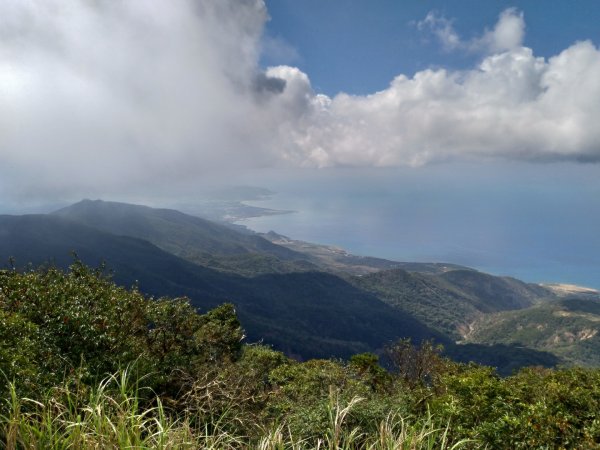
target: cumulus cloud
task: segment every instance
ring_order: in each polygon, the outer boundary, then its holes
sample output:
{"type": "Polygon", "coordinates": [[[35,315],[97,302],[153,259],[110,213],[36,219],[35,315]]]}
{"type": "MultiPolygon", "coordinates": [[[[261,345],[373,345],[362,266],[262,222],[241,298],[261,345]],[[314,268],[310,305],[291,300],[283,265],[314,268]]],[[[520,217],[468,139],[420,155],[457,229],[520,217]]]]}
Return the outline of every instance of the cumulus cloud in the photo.
{"type": "Polygon", "coordinates": [[[514,8],[508,8],[501,13],[496,24],[493,29],[487,30],[479,36],[468,39],[462,39],[454,28],[453,21],[435,11],[429,12],[423,20],[417,22],[417,28],[421,31],[430,31],[438,40],[446,51],[460,50],[474,52],[491,53],[517,49],[522,45],[525,34],[525,22],[523,13],[514,8]]]}
{"type": "Polygon", "coordinates": [[[523,13],[518,11],[514,8],[509,8],[501,13],[498,21],[493,30],[485,32],[479,41],[475,41],[475,45],[483,46],[494,52],[516,49],[522,45],[525,33],[525,23],[523,13]]]}
{"type": "Polygon", "coordinates": [[[600,51],[591,41],[577,42],[557,55],[548,59],[534,56],[533,50],[522,45],[525,27],[523,15],[514,8],[501,13],[494,28],[469,41],[462,41],[453,29],[451,21],[430,15],[424,20],[438,31],[447,48],[485,49],[486,54],[476,68],[470,70],[452,71],[441,69],[419,71],[411,77],[399,74],[387,89],[365,96],[355,96],[342,93],[332,98],[315,95],[305,75],[278,68],[278,76],[301,84],[303,114],[287,124],[284,134],[298,147],[287,156],[302,164],[314,164],[318,166],[368,166],[418,165],[461,159],[499,158],[533,161],[550,161],[565,160],[595,162],[600,161],[600,128],[594,125],[600,111],[600,51]]]}
{"type": "Polygon", "coordinates": [[[503,157],[508,159],[597,161],[600,157],[600,129],[594,122],[600,111],[600,52],[592,42],[578,42],[547,61],[522,44],[525,27],[523,15],[513,8],[502,13],[496,26],[470,41],[461,40],[448,20],[431,15],[423,24],[437,30],[449,49],[478,48],[485,52],[480,63],[470,71],[425,70],[410,76],[398,75],[385,90],[362,97],[341,93],[331,98],[313,91],[309,76],[292,66],[259,68],[267,10],[262,0],[173,0],[168,2],[126,1],[64,2],[60,0],[6,0],[0,3],[0,192],[4,196],[30,196],[91,195],[95,192],[122,192],[133,187],[158,191],[183,181],[201,178],[224,168],[418,165],[465,158],[503,157]]]}
{"type": "Polygon", "coordinates": [[[455,50],[464,46],[464,44],[455,30],[452,21],[448,19],[444,16],[434,11],[432,11],[427,14],[425,18],[417,23],[417,27],[420,31],[429,30],[437,38],[444,48],[446,50],[455,50]]]}

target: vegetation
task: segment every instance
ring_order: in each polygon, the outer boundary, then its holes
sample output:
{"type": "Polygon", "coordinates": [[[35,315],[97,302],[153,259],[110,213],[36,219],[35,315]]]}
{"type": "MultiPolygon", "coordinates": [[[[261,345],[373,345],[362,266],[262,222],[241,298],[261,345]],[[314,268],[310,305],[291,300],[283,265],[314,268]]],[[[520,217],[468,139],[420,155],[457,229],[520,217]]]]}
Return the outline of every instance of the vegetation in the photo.
{"type": "Polygon", "coordinates": [[[138,285],[141,292],[159,297],[186,295],[194,307],[206,310],[227,302],[235,304],[237,314],[251,341],[267,341],[279,350],[306,358],[315,357],[349,357],[354,353],[377,350],[390,341],[400,337],[412,337],[417,340],[437,337],[442,340],[446,339],[429,329],[413,317],[386,304],[374,296],[354,286],[337,276],[322,272],[272,273],[259,276],[247,277],[220,271],[198,265],[167,252],[144,240],[110,234],[55,215],[0,216],[0,255],[14,255],[18,269],[23,269],[23,263],[42,264],[52,259],[58,267],[67,268],[72,261],[70,253],[75,248],[79,258],[91,266],[98,266],[104,259],[114,272],[114,281],[123,286],[138,285]]]}
{"type": "Polygon", "coordinates": [[[112,268],[115,282],[124,286],[137,285],[141,292],[158,297],[186,295],[194,307],[206,310],[231,301],[250,341],[265,341],[286,354],[305,359],[338,357],[347,358],[356,353],[381,352],[383,347],[398,339],[411,337],[416,343],[433,338],[445,346],[448,354],[461,361],[477,361],[496,366],[504,374],[524,365],[538,364],[554,366],[557,358],[542,351],[515,348],[504,344],[489,346],[479,342],[457,347],[454,342],[462,336],[457,330],[458,324],[469,325],[473,314],[526,304],[535,292],[530,285],[441,264],[400,263],[353,256],[320,248],[318,254],[337,254],[335,264],[326,262],[309,249],[308,253],[300,253],[306,246],[297,243],[293,250],[275,244],[259,236],[239,231],[175,211],[100,201],[84,201],[53,214],[0,217],[0,255],[13,255],[20,270],[24,263],[43,264],[49,261],[65,269],[70,265],[72,249],[87,265],[96,266],[105,261],[112,268]],[[374,270],[395,265],[425,273],[387,271],[363,277],[332,273],[326,270],[374,270]],[[490,290],[502,293],[497,306],[490,290]]]}
{"type": "Polygon", "coordinates": [[[469,342],[486,342],[519,345],[544,351],[552,352],[572,364],[592,366],[600,365],[598,325],[600,321],[600,301],[593,297],[568,297],[554,302],[550,302],[523,310],[505,312],[485,317],[475,324],[475,330],[469,338],[469,342]]]}
{"type": "Polygon", "coordinates": [[[527,284],[509,277],[498,277],[467,269],[455,269],[439,273],[426,273],[410,272],[400,269],[395,269],[375,273],[354,279],[356,285],[378,296],[387,303],[415,316],[429,326],[457,340],[463,340],[471,331],[471,324],[485,314],[508,310],[518,310],[546,300],[555,298],[552,292],[537,285],[527,284]]]}
{"type": "Polygon", "coordinates": [[[559,370],[531,368],[502,379],[489,367],[456,363],[444,357],[439,346],[428,340],[415,347],[406,339],[389,346],[384,356],[389,370],[383,369],[376,354],[360,353],[347,360],[311,360],[299,363],[266,346],[243,344],[244,334],[232,305],[226,304],[200,315],[187,299],[147,298],[136,289],[120,288],[98,270],[91,270],[77,262],[66,273],[54,267],[24,271],[0,270],[0,367],[4,381],[0,383],[0,446],[9,449],[53,448],[272,449],[311,449],[596,448],[600,443],[600,370],[577,368],[559,370]]]}
{"type": "Polygon", "coordinates": [[[241,255],[256,253],[277,257],[283,260],[303,259],[301,254],[275,244],[253,233],[241,233],[224,225],[169,209],[157,209],[144,206],[113,202],[85,200],[53,213],[54,216],[65,218],[102,231],[117,235],[131,236],[145,240],[174,255],[188,259],[203,258],[208,254],[221,256],[241,255]]]}

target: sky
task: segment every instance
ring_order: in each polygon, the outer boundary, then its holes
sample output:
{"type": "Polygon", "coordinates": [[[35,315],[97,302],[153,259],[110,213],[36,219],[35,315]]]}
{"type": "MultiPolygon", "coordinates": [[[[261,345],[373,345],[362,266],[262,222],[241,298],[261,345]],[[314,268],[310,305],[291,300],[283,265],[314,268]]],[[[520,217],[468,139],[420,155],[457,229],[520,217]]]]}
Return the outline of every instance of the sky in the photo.
{"type": "MultiPolygon", "coordinates": [[[[438,166],[460,180],[460,166],[489,173],[517,165],[522,176],[536,172],[559,173],[569,168],[569,180],[577,180],[578,166],[588,179],[600,162],[600,26],[600,3],[594,0],[560,1],[470,1],[263,0],[126,0],[122,1],[4,0],[0,4],[0,211],[12,211],[85,198],[150,201],[159,196],[164,199],[191,196],[199,183],[209,181],[231,182],[239,174],[290,171],[299,179],[312,171],[326,170],[334,179],[338,170],[415,169],[438,166]]],[[[597,201],[590,195],[581,203],[597,201]]]]}
{"type": "Polygon", "coordinates": [[[523,45],[534,50],[536,56],[547,58],[554,56],[578,41],[590,40],[597,45],[600,40],[600,28],[597,24],[600,17],[600,4],[595,0],[569,1],[551,1],[458,0],[454,1],[340,0],[333,1],[311,0],[267,0],[270,19],[267,23],[261,64],[293,64],[310,76],[313,89],[331,96],[343,91],[355,95],[367,95],[387,88],[391,80],[401,73],[412,77],[416,72],[431,68],[445,68],[455,70],[467,70],[476,67],[486,53],[458,45],[459,40],[443,40],[443,31],[454,31],[445,35],[466,41],[475,40],[495,26],[501,13],[514,7],[524,20],[523,45]]]}
{"type": "Polygon", "coordinates": [[[596,126],[600,105],[600,57],[597,21],[600,6],[595,1],[531,2],[516,5],[501,2],[289,1],[234,0],[114,1],[6,0],[0,3],[0,195],[7,201],[48,200],[97,192],[116,195],[125,192],[175,189],[177,185],[232,169],[419,166],[461,160],[509,160],[541,163],[571,161],[596,164],[600,156],[600,127],[596,126]]]}

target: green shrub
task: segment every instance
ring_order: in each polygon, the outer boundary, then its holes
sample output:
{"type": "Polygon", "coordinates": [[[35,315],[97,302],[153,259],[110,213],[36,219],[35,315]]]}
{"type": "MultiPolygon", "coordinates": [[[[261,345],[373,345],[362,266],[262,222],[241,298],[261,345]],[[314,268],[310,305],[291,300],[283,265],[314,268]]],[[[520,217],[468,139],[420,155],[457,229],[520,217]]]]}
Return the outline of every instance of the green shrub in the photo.
{"type": "Polygon", "coordinates": [[[176,396],[182,384],[176,381],[191,377],[205,365],[237,360],[241,352],[243,332],[232,305],[223,305],[203,315],[198,314],[187,299],[153,299],[144,297],[136,288],[129,290],[117,286],[99,270],[91,270],[76,261],[67,273],[55,268],[42,269],[21,273],[12,270],[0,272],[0,319],[3,325],[0,330],[0,368],[9,380],[16,379],[18,391],[25,386],[44,386],[80,369],[89,376],[90,383],[131,364],[141,377],[151,374],[146,380],[153,389],[176,396]]]}
{"type": "Polygon", "coordinates": [[[91,270],[76,262],[67,273],[50,267],[26,272],[0,271],[0,400],[0,443],[5,448],[222,448],[307,449],[316,447],[333,449],[436,448],[600,448],[600,369],[527,369],[505,379],[486,366],[455,364],[440,355],[440,349],[428,341],[415,348],[406,340],[395,342],[387,352],[395,366],[393,373],[383,370],[375,354],[365,353],[353,356],[350,361],[314,360],[299,363],[263,345],[243,345],[244,335],[233,305],[226,304],[200,315],[186,299],[146,298],[135,289],[119,288],[99,270],[91,270]]]}

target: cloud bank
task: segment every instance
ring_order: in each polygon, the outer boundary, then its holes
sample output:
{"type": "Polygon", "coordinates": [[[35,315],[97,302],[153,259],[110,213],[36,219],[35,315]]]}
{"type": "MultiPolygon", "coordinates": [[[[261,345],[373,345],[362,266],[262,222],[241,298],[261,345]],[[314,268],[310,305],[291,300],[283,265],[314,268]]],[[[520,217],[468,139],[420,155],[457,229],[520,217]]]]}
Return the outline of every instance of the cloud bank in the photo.
{"type": "Polygon", "coordinates": [[[151,2],[143,0],[112,1],[8,0],[0,3],[0,187],[10,195],[31,195],[51,189],[56,193],[99,188],[117,191],[138,185],[168,185],[182,179],[201,176],[222,167],[241,167],[270,164],[277,157],[268,153],[275,147],[268,142],[269,118],[261,114],[263,101],[284,87],[284,80],[270,80],[258,69],[259,41],[267,15],[264,4],[253,0],[192,1],[178,0],[151,2]]]}
{"type": "MultiPolygon", "coordinates": [[[[331,98],[311,94],[309,83],[304,79],[305,96],[310,99],[310,113],[288,126],[287,132],[293,136],[298,148],[297,161],[314,163],[321,166],[344,165],[388,166],[393,165],[417,165],[457,159],[491,157],[535,161],[567,160],[596,162],[600,160],[600,128],[594,125],[600,112],[600,51],[590,41],[578,42],[548,60],[535,56],[532,49],[523,46],[525,24],[523,15],[512,8],[501,13],[494,28],[471,40],[461,40],[447,19],[430,14],[419,25],[431,28],[447,49],[484,52],[480,64],[471,70],[455,71],[440,69],[419,71],[411,77],[399,74],[387,89],[367,96],[351,96],[343,93],[331,98]]],[[[270,69],[292,84],[301,82],[302,77],[289,69],[270,69]]]]}
{"type": "Polygon", "coordinates": [[[196,179],[226,168],[366,166],[411,166],[460,159],[499,158],[533,161],[565,160],[595,162],[600,161],[600,128],[596,124],[600,111],[600,51],[591,41],[577,42],[547,60],[523,45],[526,18],[514,8],[501,13],[496,25],[472,40],[461,39],[447,19],[430,13],[419,26],[434,33],[448,50],[481,52],[480,64],[467,71],[432,69],[395,77],[387,89],[363,97],[341,93],[331,98],[314,92],[308,75],[293,66],[262,68],[258,64],[268,12],[261,0],[172,0],[168,2],[126,1],[64,2],[60,0],[6,0],[0,3],[0,193],[4,196],[38,196],[99,190],[119,192],[136,185],[161,190],[182,180],[196,179]]]}

